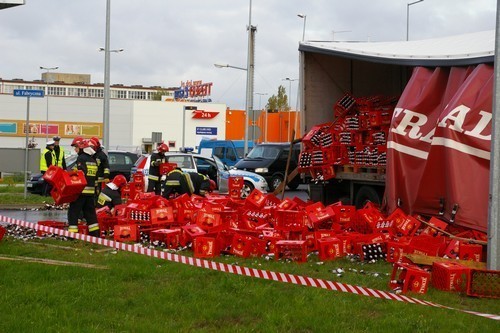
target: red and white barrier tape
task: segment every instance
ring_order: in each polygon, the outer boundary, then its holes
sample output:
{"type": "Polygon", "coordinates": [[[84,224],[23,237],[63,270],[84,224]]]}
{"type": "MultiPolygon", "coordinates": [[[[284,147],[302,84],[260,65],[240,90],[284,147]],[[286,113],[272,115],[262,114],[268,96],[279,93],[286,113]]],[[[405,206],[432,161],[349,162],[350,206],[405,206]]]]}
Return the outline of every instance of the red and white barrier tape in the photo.
{"type": "Polygon", "coordinates": [[[458,309],[410,297],[402,295],[398,295],[384,291],[326,280],[291,274],[262,270],[227,264],[170,253],[162,251],[154,250],[119,242],[81,234],[28,222],[0,215],[0,221],[24,227],[42,231],[80,240],[104,246],[170,261],[213,270],[234,274],[275,281],[325,289],[330,290],[361,295],[383,299],[423,305],[459,311],[495,320],[500,320],[500,315],[483,313],[458,309]]]}

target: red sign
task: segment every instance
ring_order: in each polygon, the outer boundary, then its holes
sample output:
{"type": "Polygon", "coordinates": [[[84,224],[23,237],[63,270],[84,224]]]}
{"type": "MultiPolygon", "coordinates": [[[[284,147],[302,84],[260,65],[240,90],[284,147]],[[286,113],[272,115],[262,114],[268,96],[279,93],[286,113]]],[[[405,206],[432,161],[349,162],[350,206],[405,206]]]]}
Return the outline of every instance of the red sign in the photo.
{"type": "Polygon", "coordinates": [[[219,113],[219,112],[212,111],[196,110],[192,112],[192,118],[199,119],[211,119],[216,117],[219,113]]]}

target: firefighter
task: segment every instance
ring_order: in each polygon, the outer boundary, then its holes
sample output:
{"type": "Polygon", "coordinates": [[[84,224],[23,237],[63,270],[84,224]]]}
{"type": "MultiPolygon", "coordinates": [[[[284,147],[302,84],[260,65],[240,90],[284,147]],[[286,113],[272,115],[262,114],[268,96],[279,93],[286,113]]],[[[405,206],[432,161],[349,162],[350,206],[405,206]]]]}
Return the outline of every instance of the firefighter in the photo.
{"type": "Polygon", "coordinates": [[[88,224],[89,235],[98,237],[100,235],[94,201],[96,176],[98,168],[97,163],[93,157],[92,157],[96,152],[91,148],[88,140],[84,140],[76,137],[72,144],[75,148],[75,151],[78,155],[76,162],[76,170],[82,170],[85,176],[87,184],[76,200],[70,203],[68,211],[68,222],[69,226],[68,230],[71,232],[78,232],[78,220],[81,213],[88,224]]]}
{"type": "Polygon", "coordinates": [[[160,164],[167,162],[165,158],[165,153],[169,151],[168,147],[165,143],[161,143],[157,148],[157,152],[152,154],[150,158],[150,162],[148,178],[148,185],[147,192],[155,192],[155,194],[160,195],[161,193],[160,170],[160,164]]]}
{"type": "Polygon", "coordinates": [[[163,196],[168,199],[171,196],[186,194],[190,195],[194,193],[194,187],[189,174],[185,172],[183,172],[180,168],[176,168],[167,174],[165,184],[164,182],[163,196]]]}
{"type": "Polygon", "coordinates": [[[66,170],[66,166],[64,150],[60,145],[60,139],[62,139],[58,136],[54,136],[53,139],[55,144],[54,147],[54,151],[56,159],[54,160],[57,162],[54,164],[66,170]]]}
{"type": "Polygon", "coordinates": [[[107,154],[103,150],[100,143],[99,138],[93,136],[90,140],[90,145],[95,152],[93,158],[96,160],[98,168],[97,174],[96,187],[96,201],[103,187],[103,184],[109,183],[110,173],[109,160],[107,154]]]}
{"type": "Polygon", "coordinates": [[[99,195],[97,203],[97,208],[101,208],[105,206],[109,207],[112,213],[114,210],[114,206],[122,204],[121,193],[121,188],[127,184],[127,180],[123,175],[119,174],[119,175],[115,176],[111,182],[107,183],[99,195]]]}
{"type": "MultiPolygon", "coordinates": [[[[41,155],[40,162],[40,170],[43,175],[51,165],[56,165],[56,156],[54,150],[55,142],[51,140],[52,141],[47,141],[45,149],[41,155]]],[[[50,191],[51,187],[46,181],[43,186],[42,193],[42,195],[47,196],[50,191]]]]}
{"type": "Polygon", "coordinates": [[[215,182],[212,180],[207,176],[200,173],[192,172],[188,173],[191,179],[194,188],[194,192],[193,193],[198,195],[205,196],[207,193],[212,192],[215,188],[215,182]]]}

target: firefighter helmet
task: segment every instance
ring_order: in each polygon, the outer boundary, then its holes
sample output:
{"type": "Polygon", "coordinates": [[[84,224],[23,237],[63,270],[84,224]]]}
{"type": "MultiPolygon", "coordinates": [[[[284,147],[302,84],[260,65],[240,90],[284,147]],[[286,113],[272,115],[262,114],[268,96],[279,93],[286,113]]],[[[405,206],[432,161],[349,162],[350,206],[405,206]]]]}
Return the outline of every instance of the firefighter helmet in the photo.
{"type": "Polygon", "coordinates": [[[126,184],[127,184],[127,182],[126,177],[120,174],[118,175],[117,175],[113,178],[112,183],[113,183],[119,188],[120,188],[126,184]]]}
{"type": "Polygon", "coordinates": [[[78,136],[79,137],[75,137],[72,142],[71,145],[73,147],[74,147],[78,146],[79,142],[83,141],[84,140],[83,138],[78,136]]]}
{"type": "Polygon", "coordinates": [[[90,140],[90,145],[93,147],[97,148],[101,147],[101,145],[98,137],[92,137],[90,140]]]}
{"type": "Polygon", "coordinates": [[[168,145],[164,143],[163,143],[159,145],[157,149],[159,153],[164,153],[169,151],[168,145]]]}
{"type": "Polygon", "coordinates": [[[211,179],[209,180],[210,184],[209,191],[211,192],[215,190],[217,187],[217,186],[214,180],[211,179]]]}

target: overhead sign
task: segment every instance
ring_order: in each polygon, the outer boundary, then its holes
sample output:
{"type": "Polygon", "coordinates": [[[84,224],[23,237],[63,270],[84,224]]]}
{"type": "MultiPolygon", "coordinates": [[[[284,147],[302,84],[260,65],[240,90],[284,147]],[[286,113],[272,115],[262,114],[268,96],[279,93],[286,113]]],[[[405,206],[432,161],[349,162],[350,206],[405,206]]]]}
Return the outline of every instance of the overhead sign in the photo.
{"type": "Polygon", "coordinates": [[[44,90],[40,90],[22,89],[15,89],[14,92],[14,96],[19,97],[44,97],[44,90]]]}
{"type": "Polygon", "coordinates": [[[207,102],[212,101],[208,98],[211,94],[211,90],[213,83],[209,82],[210,83],[204,83],[200,80],[196,81],[189,80],[191,81],[181,82],[181,89],[174,91],[174,99],[177,101],[183,101],[181,100],[190,101],[194,101],[207,102]]]}
{"type": "Polygon", "coordinates": [[[192,118],[197,119],[212,119],[216,117],[219,113],[219,112],[214,111],[196,110],[192,112],[192,118]]]}
{"type": "Polygon", "coordinates": [[[196,127],[196,134],[199,135],[217,135],[217,127],[196,127]]]}

